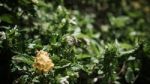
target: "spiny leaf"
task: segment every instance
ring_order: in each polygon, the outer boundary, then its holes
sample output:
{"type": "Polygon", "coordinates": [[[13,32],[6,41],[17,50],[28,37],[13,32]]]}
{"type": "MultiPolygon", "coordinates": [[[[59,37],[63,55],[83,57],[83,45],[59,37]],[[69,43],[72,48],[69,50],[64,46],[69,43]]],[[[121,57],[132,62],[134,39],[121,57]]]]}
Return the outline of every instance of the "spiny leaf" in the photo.
{"type": "Polygon", "coordinates": [[[12,60],[17,63],[24,63],[30,65],[34,64],[33,63],[33,58],[31,56],[23,55],[14,55],[16,56],[12,57],[12,60]]]}

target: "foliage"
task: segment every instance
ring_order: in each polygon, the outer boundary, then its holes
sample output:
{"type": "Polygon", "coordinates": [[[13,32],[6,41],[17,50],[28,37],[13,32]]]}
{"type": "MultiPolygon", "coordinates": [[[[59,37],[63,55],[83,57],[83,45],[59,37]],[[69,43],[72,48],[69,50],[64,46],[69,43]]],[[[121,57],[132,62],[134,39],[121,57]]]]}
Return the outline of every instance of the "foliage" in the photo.
{"type": "MultiPolygon", "coordinates": [[[[2,0],[0,3],[0,10],[2,11],[0,15],[0,53],[1,57],[0,61],[2,63],[1,59],[5,61],[10,61],[6,64],[8,65],[10,70],[5,74],[7,82],[2,81],[1,83],[16,84],[138,84],[138,83],[142,84],[141,80],[147,80],[139,77],[150,77],[149,72],[149,59],[150,47],[149,41],[150,37],[149,35],[150,29],[149,30],[150,17],[149,15],[150,11],[149,2],[145,0],[139,0],[135,1],[131,0],[121,0],[117,2],[114,0],[92,0],[88,1],[84,0],[73,0],[75,1],[67,0],[59,0],[55,1],[51,0],[13,0],[15,1],[2,0]],[[37,50],[42,50],[48,52],[49,56],[52,60],[54,64],[54,68],[47,73],[39,72],[33,65],[37,50]]],[[[149,84],[150,82],[149,80],[144,84],[149,84]]],[[[7,65],[2,64],[2,67],[7,65]]]]}

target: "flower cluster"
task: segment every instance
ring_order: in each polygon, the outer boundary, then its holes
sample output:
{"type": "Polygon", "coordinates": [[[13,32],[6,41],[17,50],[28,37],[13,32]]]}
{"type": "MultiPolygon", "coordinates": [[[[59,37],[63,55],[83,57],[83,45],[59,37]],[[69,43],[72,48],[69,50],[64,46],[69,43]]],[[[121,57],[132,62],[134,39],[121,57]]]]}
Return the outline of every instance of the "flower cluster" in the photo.
{"type": "Polygon", "coordinates": [[[43,72],[47,72],[53,69],[54,65],[52,61],[49,57],[49,54],[47,52],[40,50],[41,51],[37,51],[36,58],[35,56],[33,67],[37,68],[38,70],[43,72]]]}

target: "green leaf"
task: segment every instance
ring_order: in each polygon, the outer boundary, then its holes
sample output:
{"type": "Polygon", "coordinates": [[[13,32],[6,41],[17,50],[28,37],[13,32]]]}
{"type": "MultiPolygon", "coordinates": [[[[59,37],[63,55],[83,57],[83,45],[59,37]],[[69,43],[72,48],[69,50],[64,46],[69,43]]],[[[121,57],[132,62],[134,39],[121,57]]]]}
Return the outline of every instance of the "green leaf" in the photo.
{"type": "Polygon", "coordinates": [[[16,21],[16,17],[15,19],[12,15],[8,14],[5,14],[0,16],[0,20],[1,20],[8,23],[14,23],[16,21]]]}
{"type": "Polygon", "coordinates": [[[121,16],[117,17],[111,16],[110,19],[111,25],[115,26],[120,28],[125,26],[126,24],[130,22],[130,18],[127,16],[121,16]]]}
{"type": "Polygon", "coordinates": [[[32,63],[34,62],[32,57],[31,56],[23,55],[16,55],[12,57],[12,60],[17,63],[24,63],[30,65],[34,64],[32,63]]]}
{"type": "Polygon", "coordinates": [[[126,75],[125,73],[125,78],[127,82],[132,84],[133,83],[135,78],[133,70],[129,67],[127,70],[126,75]]]}
{"type": "Polygon", "coordinates": [[[79,60],[90,58],[92,57],[86,54],[81,54],[79,55],[74,56],[79,60]]]}

